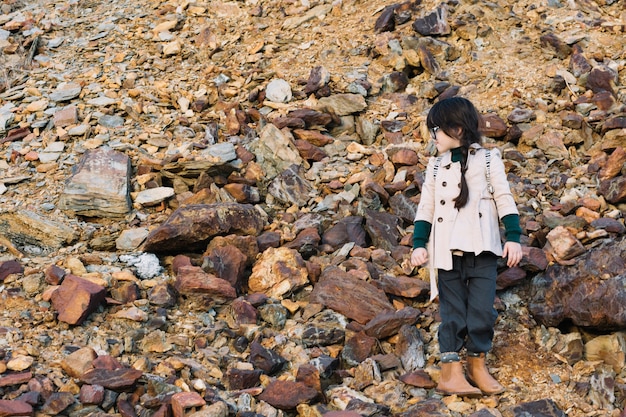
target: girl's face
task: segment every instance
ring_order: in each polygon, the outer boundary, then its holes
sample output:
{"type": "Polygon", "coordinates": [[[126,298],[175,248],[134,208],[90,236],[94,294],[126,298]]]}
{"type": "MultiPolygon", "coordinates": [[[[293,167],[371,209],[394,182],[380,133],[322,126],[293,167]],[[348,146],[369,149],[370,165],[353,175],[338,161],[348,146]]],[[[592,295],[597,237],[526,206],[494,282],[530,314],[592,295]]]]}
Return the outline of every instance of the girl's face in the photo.
{"type": "Polygon", "coordinates": [[[454,138],[448,135],[441,129],[437,126],[430,129],[431,136],[435,143],[439,154],[442,154],[454,148],[460,147],[461,143],[459,139],[454,138]]]}

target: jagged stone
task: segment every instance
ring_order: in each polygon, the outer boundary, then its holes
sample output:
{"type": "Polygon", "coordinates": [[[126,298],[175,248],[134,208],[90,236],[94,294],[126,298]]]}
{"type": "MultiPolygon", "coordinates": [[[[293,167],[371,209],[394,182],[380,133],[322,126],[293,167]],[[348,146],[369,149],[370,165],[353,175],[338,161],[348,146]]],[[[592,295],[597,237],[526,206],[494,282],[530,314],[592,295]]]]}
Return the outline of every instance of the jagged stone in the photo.
{"type": "Polygon", "coordinates": [[[392,306],[383,292],[367,282],[362,281],[336,267],[331,266],[324,269],[320,278],[310,295],[310,302],[319,303],[324,305],[360,323],[364,324],[368,322],[380,313],[392,311],[394,310],[392,306]],[[352,303],[345,303],[345,299],[350,299],[352,303]]]}
{"type": "Polygon", "coordinates": [[[260,399],[279,409],[286,410],[290,410],[294,409],[300,404],[307,404],[318,396],[317,390],[308,386],[301,382],[273,380],[258,397],[260,399]]]}
{"type": "Polygon", "coordinates": [[[106,289],[102,286],[91,282],[85,279],[72,275],[68,275],[64,279],[61,285],[52,295],[51,301],[54,307],[58,312],[58,320],[74,325],[79,325],[105,301],[106,289]]]}
{"type": "Polygon", "coordinates": [[[217,203],[205,205],[192,205],[179,208],[168,218],[166,222],[151,232],[147,237],[142,249],[147,252],[163,253],[161,252],[173,252],[195,248],[202,248],[214,236],[226,234],[239,234],[257,236],[263,229],[266,220],[253,206],[233,203],[217,203]]]}

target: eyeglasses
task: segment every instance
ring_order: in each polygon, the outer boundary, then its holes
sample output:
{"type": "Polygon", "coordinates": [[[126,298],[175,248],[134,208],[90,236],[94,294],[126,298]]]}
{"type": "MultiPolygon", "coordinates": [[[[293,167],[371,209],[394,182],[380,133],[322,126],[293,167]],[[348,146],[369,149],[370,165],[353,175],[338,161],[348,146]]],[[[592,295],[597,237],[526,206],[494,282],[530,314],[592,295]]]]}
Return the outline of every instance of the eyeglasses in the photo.
{"type": "Polygon", "coordinates": [[[439,126],[435,126],[429,129],[429,130],[432,140],[436,140],[436,135],[437,131],[441,128],[439,126]]]}

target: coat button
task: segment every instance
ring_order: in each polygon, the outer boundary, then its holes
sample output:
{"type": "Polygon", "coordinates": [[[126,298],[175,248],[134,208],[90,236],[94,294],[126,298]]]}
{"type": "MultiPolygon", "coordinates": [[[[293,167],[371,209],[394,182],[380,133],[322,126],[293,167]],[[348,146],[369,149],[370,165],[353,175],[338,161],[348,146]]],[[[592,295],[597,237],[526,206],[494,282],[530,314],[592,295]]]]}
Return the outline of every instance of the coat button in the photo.
{"type": "Polygon", "coordinates": [[[474,150],[473,148],[471,151],[470,149],[470,154],[474,155],[476,152],[475,148],[474,150]]]}
{"type": "Polygon", "coordinates": [[[450,167],[452,166],[448,165],[444,168],[449,169],[450,169],[450,167]]]}
{"type": "Polygon", "coordinates": [[[444,218],[440,217],[436,220],[441,223],[443,220],[443,219],[444,218]]]}
{"type": "Polygon", "coordinates": [[[479,213],[479,218],[483,217],[482,216],[482,213],[479,213]]]}
{"type": "Polygon", "coordinates": [[[442,184],[443,187],[446,187],[447,186],[447,182],[445,181],[443,181],[442,184]]]}
{"type": "Polygon", "coordinates": [[[445,200],[441,200],[440,203],[441,205],[445,205],[445,200]]]}
{"type": "Polygon", "coordinates": [[[460,190],[461,186],[461,183],[458,183],[458,187],[460,190]]]}

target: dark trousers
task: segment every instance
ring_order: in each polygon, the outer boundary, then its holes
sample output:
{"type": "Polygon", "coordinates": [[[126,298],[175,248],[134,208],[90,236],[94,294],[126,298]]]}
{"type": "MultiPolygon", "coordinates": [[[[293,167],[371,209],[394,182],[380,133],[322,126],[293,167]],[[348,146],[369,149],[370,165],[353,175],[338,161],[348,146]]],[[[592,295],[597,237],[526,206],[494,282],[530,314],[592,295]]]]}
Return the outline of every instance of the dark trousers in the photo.
{"type": "Polygon", "coordinates": [[[491,349],[497,312],[494,307],[496,288],[497,266],[497,256],[491,253],[483,253],[476,257],[473,253],[465,253],[461,256],[453,256],[453,269],[449,271],[438,269],[438,277],[439,299],[441,322],[438,333],[440,352],[458,352],[465,346],[468,352],[487,352],[491,349]]]}

